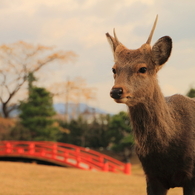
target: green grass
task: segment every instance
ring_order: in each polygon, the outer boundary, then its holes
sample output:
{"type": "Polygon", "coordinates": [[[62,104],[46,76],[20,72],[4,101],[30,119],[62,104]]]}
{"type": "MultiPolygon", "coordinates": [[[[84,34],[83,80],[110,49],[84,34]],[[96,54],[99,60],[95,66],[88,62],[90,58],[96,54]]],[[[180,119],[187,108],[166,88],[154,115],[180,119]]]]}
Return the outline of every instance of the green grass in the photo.
{"type": "MultiPolygon", "coordinates": [[[[145,180],[143,172],[140,165],[134,165],[132,171],[132,175],[119,174],[102,172],[85,171],[77,169],[60,167],[49,166],[32,164],[22,163],[4,162],[0,162],[0,195],[142,195],[146,194],[145,189],[145,180]]],[[[183,191],[179,188],[172,190],[167,194],[174,195],[181,195],[183,191]]]]}

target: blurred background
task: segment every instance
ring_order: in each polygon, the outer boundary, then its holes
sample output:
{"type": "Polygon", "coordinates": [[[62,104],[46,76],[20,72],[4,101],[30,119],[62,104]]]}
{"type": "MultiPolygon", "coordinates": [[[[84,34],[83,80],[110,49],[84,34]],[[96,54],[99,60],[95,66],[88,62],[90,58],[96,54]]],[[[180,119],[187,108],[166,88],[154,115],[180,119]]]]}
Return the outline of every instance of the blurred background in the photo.
{"type": "Polygon", "coordinates": [[[0,78],[1,126],[1,140],[9,139],[20,140],[48,140],[65,142],[92,148],[111,148],[117,151],[122,151],[124,161],[130,154],[129,150],[132,146],[133,140],[125,105],[115,103],[109,96],[109,92],[113,84],[113,79],[111,70],[113,63],[113,56],[105,35],[106,31],[111,34],[115,27],[119,40],[130,49],[136,49],[146,42],[157,13],[159,18],[152,42],[156,42],[161,37],[167,35],[173,39],[173,51],[170,59],[159,73],[159,82],[163,92],[167,96],[177,93],[194,96],[195,74],[195,11],[195,4],[193,0],[182,1],[154,0],[106,0],[36,0],[32,1],[18,0],[7,1],[3,0],[0,4],[0,78]]]}

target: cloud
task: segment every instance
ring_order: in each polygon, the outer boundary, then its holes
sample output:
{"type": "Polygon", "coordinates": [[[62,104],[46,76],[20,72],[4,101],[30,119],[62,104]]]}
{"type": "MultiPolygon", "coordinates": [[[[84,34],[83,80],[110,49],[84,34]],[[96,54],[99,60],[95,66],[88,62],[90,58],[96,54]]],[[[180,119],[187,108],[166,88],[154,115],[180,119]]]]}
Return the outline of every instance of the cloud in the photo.
{"type": "Polygon", "coordinates": [[[65,64],[63,67],[56,69],[56,74],[48,72],[45,75],[48,80],[46,84],[53,81],[66,80],[67,77],[73,78],[77,76],[81,76],[86,79],[88,83],[98,88],[98,99],[100,107],[113,112],[119,110],[121,105],[117,104],[110,99],[108,93],[112,85],[113,79],[111,73],[111,68],[113,65],[113,57],[105,36],[106,32],[112,33],[113,28],[115,28],[120,41],[130,49],[137,49],[146,41],[157,13],[159,15],[159,19],[153,39],[154,42],[164,35],[168,35],[172,37],[174,45],[172,55],[168,63],[159,73],[159,81],[165,94],[169,94],[179,92],[184,94],[189,85],[194,82],[195,43],[195,27],[193,24],[195,21],[195,4],[193,0],[180,0],[176,1],[162,0],[157,1],[153,0],[106,0],[54,0],[35,0],[31,1],[19,0],[13,1],[4,1],[0,2],[0,20],[1,24],[0,39],[0,44],[7,43],[11,43],[22,40],[32,43],[38,43],[58,48],[64,50],[73,50],[80,56],[75,64],[65,64]]]}

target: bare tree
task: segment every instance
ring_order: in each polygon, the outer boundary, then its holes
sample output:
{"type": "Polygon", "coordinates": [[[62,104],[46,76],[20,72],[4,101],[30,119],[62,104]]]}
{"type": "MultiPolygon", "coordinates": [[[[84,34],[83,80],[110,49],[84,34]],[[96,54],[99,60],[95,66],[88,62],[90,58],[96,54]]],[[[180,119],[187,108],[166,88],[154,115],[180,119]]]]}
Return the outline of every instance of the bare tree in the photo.
{"type": "Polygon", "coordinates": [[[92,100],[96,99],[96,93],[95,88],[91,87],[88,87],[86,82],[85,79],[81,78],[82,77],[78,77],[72,80],[67,79],[67,82],[55,83],[50,89],[52,92],[58,99],[59,100],[64,102],[65,100],[65,116],[66,120],[68,120],[69,112],[69,103],[72,102],[76,104],[77,106],[76,113],[75,115],[79,116],[80,114],[80,104],[81,102],[85,102],[87,105],[89,101],[92,100]]]}
{"type": "Polygon", "coordinates": [[[24,42],[20,41],[12,44],[6,45],[1,45],[0,48],[0,88],[1,86],[0,93],[0,101],[2,105],[2,112],[4,117],[7,118],[9,117],[12,110],[16,108],[16,103],[12,101],[14,97],[22,87],[26,81],[29,73],[34,73],[40,70],[44,66],[48,64],[56,61],[61,62],[68,62],[74,60],[76,56],[75,52],[69,51],[66,52],[62,51],[56,51],[58,52],[53,51],[53,47],[48,47],[41,45],[34,45],[24,42]]]}

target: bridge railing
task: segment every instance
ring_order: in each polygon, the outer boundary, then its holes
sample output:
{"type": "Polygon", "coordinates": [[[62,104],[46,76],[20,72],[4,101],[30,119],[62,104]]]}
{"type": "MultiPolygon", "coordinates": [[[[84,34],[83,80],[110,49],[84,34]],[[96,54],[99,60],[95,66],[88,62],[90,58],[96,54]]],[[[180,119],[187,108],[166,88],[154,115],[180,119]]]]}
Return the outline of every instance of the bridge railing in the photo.
{"type": "Polygon", "coordinates": [[[115,172],[122,172],[126,174],[130,174],[131,170],[131,163],[124,163],[117,160],[113,158],[95,151],[90,149],[77,146],[70,144],[56,142],[40,141],[1,141],[0,144],[0,156],[11,156],[15,157],[34,158],[38,159],[52,162],[64,166],[69,166],[89,170],[97,170],[115,172]]]}

